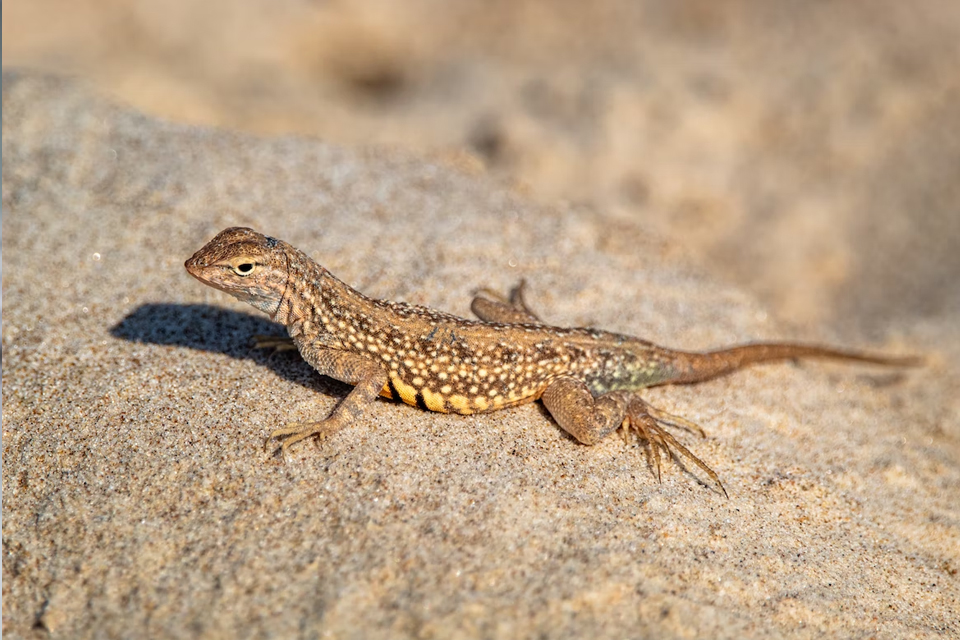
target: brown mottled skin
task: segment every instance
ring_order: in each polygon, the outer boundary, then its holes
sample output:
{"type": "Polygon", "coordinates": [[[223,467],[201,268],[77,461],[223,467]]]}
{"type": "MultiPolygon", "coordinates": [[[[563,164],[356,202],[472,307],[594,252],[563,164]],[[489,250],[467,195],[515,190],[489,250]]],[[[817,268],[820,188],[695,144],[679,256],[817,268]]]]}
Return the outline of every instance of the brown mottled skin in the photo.
{"type": "MultiPolygon", "coordinates": [[[[491,411],[540,399],[560,426],[584,444],[595,444],[620,426],[633,429],[650,443],[659,476],[660,449],[674,448],[686,456],[723,488],[716,474],[659,425],[664,424],[702,432],[699,426],[651,407],[635,391],[655,385],[697,382],[720,376],[750,364],[803,357],[836,359],[884,365],[912,365],[913,359],[882,357],[818,346],[773,343],[751,344],[703,353],[670,350],[633,337],[587,328],[559,328],[544,324],[525,306],[522,284],[506,300],[488,292],[475,298],[471,306],[480,321],[468,320],[424,307],[368,298],[334,277],[331,273],[291,245],[246,228],[227,228],[185,262],[186,270],[203,283],[222,290],[258,308],[286,326],[295,348],[320,373],[355,386],[352,392],[322,421],[289,425],[270,434],[270,439],[283,437],[282,449],[311,435],[329,433],[356,419],[379,394],[433,411],[467,414],[491,411]]],[[[260,346],[288,346],[284,339],[262,340],[260,346]]]]}

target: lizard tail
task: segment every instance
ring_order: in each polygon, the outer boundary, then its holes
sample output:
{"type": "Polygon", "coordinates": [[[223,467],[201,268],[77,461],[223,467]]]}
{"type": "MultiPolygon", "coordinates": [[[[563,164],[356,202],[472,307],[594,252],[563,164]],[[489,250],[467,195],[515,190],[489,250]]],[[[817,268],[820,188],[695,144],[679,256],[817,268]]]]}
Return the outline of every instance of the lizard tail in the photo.
{"type": "Polygon", "coordinates": [[[673,352],[673,366],[677,376],[663,382],[674,384],[682,384],[699,382],[721,376],[752,364],[806,358],[827,359],[885,366],[917,366],[923,363],[920,357],[908,356],[885,356],[821,346],[781,343],[753,343],[707,352],[673,352]]]}

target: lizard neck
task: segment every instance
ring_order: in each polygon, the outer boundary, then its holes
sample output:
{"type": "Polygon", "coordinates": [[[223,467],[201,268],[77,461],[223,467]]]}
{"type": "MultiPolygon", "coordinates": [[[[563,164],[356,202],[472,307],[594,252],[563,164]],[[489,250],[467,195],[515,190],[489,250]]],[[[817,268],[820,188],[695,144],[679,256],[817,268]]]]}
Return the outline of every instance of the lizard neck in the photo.
{"type": "Polygon", "coordinates": [[[319,326],[328,332],[337,333],[338,321],[369,315],[371,301],[362,294],[337,278],[325,268],[291,246],[288,255],[288,279],[284,293],[273,319],[287,327],[295,341],[299,335],[314,333],[319,326]]]}
{"type": "Polygon", "coordinates": [[[287,280],[282,298],[272,319],[288,327],[298,324],[305,320],[310,320],[318,314],[317,304],[320,304],[329,287],[327,280],[333,277],[326,269],[294,247],[286,245],[287,265],[287,280]]]}

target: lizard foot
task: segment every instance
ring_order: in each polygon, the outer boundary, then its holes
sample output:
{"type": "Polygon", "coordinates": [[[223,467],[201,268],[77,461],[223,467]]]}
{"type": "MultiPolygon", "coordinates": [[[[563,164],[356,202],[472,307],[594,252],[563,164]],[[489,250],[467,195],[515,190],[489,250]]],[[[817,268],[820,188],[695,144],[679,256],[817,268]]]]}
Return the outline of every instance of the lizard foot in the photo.
{"type": "Polygon", "coordinates": [[[542,320],[530,309],[525,300],[526,281],[522,279],[516,286],[511,289],[509,296],[505,296],[496,291],[486,287],[482,287],[475,291],[474,298],[471,304],[471,309],[478,318],[487,322],[508,323],[543,324],[542,320]]]}
{"type": "Polygon", "coordinates": [[[273,431],[266,439],[264,443],[264,451],[268,450],[275,439],[283,438],[279,449],[283,454],[291,446],[298,442],[316,434],[323,435],[326,433],[334,430],[331,419],[319,421],[300,423],[290,423],[284,427],[273,431]]]}
{"type": "Polygon", "coordinates": [[[253,335],[253,349],[267,349],[272,348],[276,351],[294,350],[296,347],[291,338],[284,336],[260,335],[253,335]]]}
{"type": "Polygon", "coordinates": [[[665,450],[669,456],[675,451],[690,461],[707,474],[723,493],[725,497],[729,497],[717,474],[704,462],[661,426],[661,424],[684,429],[705,437],[705,431],[698,425],[690,421],[655,408],[638,398],[634,398],[622,425],[622,432],[626,443],[631,432],[635,432],[639,438],[649,443],[651,456],[658,480],[661,481],[661,453],[665,450]]]}

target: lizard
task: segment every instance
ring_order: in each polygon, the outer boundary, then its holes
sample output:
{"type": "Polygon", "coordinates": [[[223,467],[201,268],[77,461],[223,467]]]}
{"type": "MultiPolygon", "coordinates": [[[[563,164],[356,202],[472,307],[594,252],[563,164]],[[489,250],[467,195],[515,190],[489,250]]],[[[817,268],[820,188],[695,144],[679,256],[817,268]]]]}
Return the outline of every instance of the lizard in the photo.
{"type": "Polygon", "coordinates": [[[304,360],[320,373],[354,387],[323,420],[289,424],[270,433],[265,445],[280,439],[280,452],[313,435],[325,436],[356,420],[379,395],[427,410],[465,415],[488,412],[540,400],[560,427],[582,444],[594,445],[619,428],[646,441],[659,479],[662,452],[678,452],[702,470],[727,495],[718,475],[663,427],[679,428],[705,435],[697,424],[656,408],[644,401],[638,392],[652,386],[703,382],[756,363],[809,358],[822,358],[878,365],[918,365],[917,358],[884,356],[826,346],[781,342],[748,343],[700,353],[664,348],[646,340],[592,328],[562,328],[546,324],[526,305],[523,281],[506,298],[484,288],[476,293],[470,308],[480,320],[470,320],[422,306],[369,298],[346,284],[308,256],[287,243],[244,227],[231,227],[218,234],[184,263],[188,273],[197,279],[261,310],[288,329],[289,338],[259,339],[257,346],[297,348],[304,360]]]}

